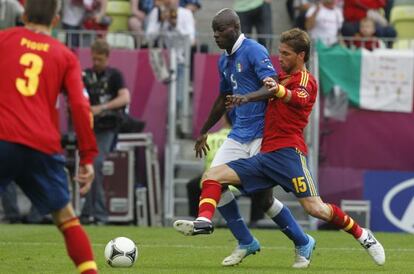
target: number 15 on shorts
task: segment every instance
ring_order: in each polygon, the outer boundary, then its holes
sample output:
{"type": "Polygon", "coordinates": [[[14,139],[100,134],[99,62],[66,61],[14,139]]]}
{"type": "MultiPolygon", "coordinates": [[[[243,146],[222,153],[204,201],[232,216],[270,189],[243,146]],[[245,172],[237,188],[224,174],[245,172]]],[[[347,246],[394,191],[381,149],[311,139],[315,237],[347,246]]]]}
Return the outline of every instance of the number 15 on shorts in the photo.
{"type": "Polygon", "coordinates": [[[294,188],[297,194],[298,193],[303,193],[307,191],[307,186],[305,181],[305,177],[301,176],[302,177],[297,177],[292,179],[292,181],[294,188]]]}

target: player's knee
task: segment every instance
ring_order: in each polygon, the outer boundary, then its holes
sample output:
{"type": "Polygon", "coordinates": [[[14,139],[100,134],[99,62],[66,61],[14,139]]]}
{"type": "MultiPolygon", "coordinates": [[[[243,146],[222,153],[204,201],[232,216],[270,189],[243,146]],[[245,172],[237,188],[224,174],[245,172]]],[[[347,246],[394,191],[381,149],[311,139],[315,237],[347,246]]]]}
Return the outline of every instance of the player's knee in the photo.
{"type": "Polygon", "coordinates": [[[204,172],[202,179],[203,181],[208,180],[212,180],[216,181],[221,182],[225,176],[225,172],[222,166],[219,166],[211,168],[204,172]]]}
{"type": "Polygon", "coordinates": [[[304,203],[303,206],[306,212],[310,215],[316,218],[322,219],[326,219],[324,218],[325,212],[325,210],[322,203],[316,203],[312,202],[310,203],[304,203]]]}

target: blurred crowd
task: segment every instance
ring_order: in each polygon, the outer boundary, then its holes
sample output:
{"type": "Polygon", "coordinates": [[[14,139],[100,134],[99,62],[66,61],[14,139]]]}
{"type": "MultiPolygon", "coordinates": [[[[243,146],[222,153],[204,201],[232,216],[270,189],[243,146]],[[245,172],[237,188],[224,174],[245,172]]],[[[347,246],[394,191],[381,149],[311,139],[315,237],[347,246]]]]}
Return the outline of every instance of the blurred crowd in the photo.
{"type": "MultiPolygon", "coordinates": [[[[393,39],[397,37],[397,31],[389,24],[390,14],[395,0],[286,0],[286,7],[293,26],[306,30],[314,40],[319,40],[329,46],[339,43],[352,47],[364,47],[371,50],[380,47],[390,46],[393,39]]],[[[201,0],[132,0],[128,1],[88,0],[62,0],[61,17],[61,28],[75,34],[65,39],[74,47],[79,46],[79,31],[111,31],[111,24],[115,25],[114,18],[122,11],[116,10],[109,3],[118,2],[123,2],[127,10],[125,30],[134,34],[136,48],[146,44],[140,40],[156,33],[174,31],[182,35],[189,35],[192,44],[194,44],[196,32],[196,21],[193,15],[202,8],[201,0]]],[[[271,18],[275,15],[271,0],[233,0],[233,7],[239,15],[243,32],[247,34],[255,33],[260,43],[270,48],[271,36],[275,34],[272,29],[272,22],[278,21],[271,18]]],[[[1,6],[0,29],[18,24],[20,16],[23,10],[24,0],[1,0],[1,6]]]]}
{"type": "Polygon", "coordinates": [[[314,1],[310,0],[287,0],[287,8],[293,25],[309,32],[313,40],[319,40],[329,46],[339,43],[358,48],[363,47],[370,50],[381,47],[392,45],[392,41],[397,37],[397,33],[393,26],[389,25],[390,13],[395,1],[391,0],[318,0],[314,1]]]}

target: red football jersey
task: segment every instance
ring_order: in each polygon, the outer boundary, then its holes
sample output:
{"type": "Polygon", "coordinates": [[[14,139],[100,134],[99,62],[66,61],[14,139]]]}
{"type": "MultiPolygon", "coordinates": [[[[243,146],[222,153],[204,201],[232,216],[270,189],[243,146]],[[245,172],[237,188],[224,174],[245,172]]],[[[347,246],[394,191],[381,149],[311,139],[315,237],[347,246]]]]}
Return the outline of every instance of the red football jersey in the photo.
{"type": "Polygon", "coordinates": [[[288,95],[283,99],[273,98],[269,100],[265,116],[264,132],[261,151],[264,152],[271,152],[282,148],[291,147],[299,149],[302,153],[307,154],[307,146],[304,140],[304,129],[308,122],[308,118],[310,114],[317,95],[317,84],[315,79],[307,70],[302,70],[290,75],[284,75],[279,78],[280,84],[284,86],[288,95]]]}
{"type": "Polygon", "coordinates": [[[59,125],[58,95],[64,89],[67,93],[75,128],[77,134],[81,160],[81,164],[92,163],[97,151],[95,136],[91,128],[92,123],[89,103],[83,92],[80,65],[75,55],[67,48],[57,40],[48,35],[20,27],[6,30],[0,32],[0,66],[2,70],[0,77],[0,140],[23,144],[40,151],[49,154],[62,152],[59,125]]]}

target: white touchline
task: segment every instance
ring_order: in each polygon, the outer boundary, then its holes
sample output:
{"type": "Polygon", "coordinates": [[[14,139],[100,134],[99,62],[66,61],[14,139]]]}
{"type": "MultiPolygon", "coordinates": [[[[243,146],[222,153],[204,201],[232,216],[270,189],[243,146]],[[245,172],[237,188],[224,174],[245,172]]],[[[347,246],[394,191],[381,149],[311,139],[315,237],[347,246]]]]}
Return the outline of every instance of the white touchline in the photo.
{"type": "MultiPolygon", "coordinates": [[[[146,244],[140,244],[139,242],[135,244],[137,244],[138,248],[142,247],[147,248],[183,248],[206,249],[221,249],[226,248],[229,246],[223,245],[206,246],[198,245],[168,245],[146,244]]],[[[40,246],[45,245],[54,246],[63,245],[62,243],[56,242],[0,242],[0,246],[3,245],[15,245],[36,246],[40,246]]],[[[358,251],[365,252],[364,250],[358,247],[353,248],[349,247],[322,247],[318,246],[316,250],[349,251],[358,251]]],[[[385,248],[386,252],[414,252],[414,248],[385,248]]],[[[292,247],[279,247],[261,246],[261,248],[271,250],[292,250],[292,247]]],[[[92,246],[105,246],[105,244],[97,243],[93,243],[92,246]]]]}

